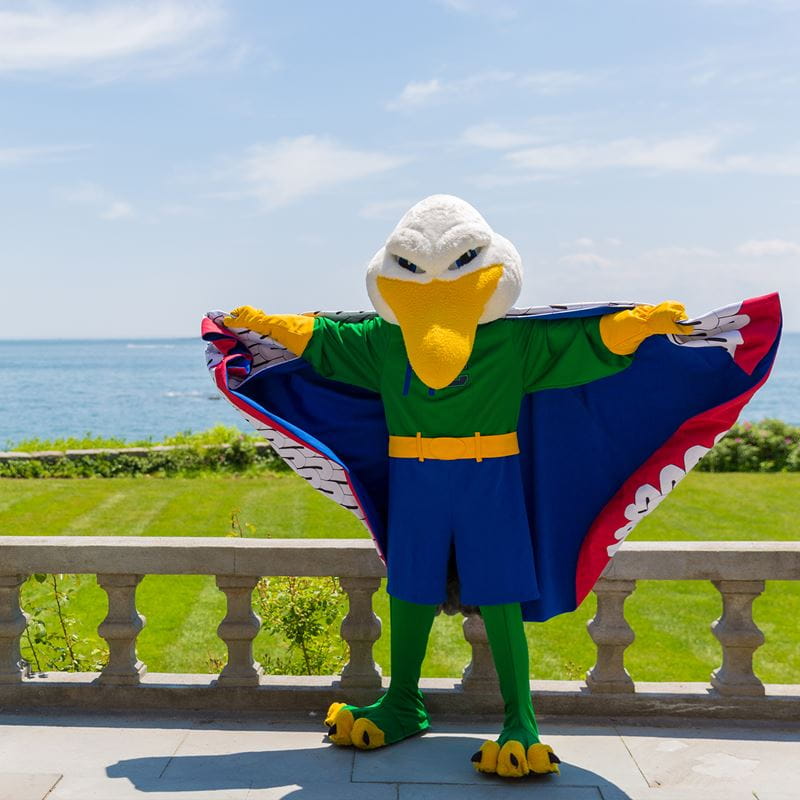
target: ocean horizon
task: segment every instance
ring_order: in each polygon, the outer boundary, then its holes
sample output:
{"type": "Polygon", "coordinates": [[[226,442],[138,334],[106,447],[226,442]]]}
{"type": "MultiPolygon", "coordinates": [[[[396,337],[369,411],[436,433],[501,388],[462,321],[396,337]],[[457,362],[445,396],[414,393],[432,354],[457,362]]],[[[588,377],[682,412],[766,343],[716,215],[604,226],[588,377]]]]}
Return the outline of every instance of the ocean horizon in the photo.
{"type": "MultiPolygon", "coordinates": [[[[89,434],[132,441],[142,439],[157,440],[186,430],[201,431],[220,423],[249,431],[250,427],[228,402],[223,402],[205,367],[205,345],[198,338],[122,339],[0,340],[0,450],[29,438],[51,439],[89,434]]],[[[741,420],[755,421],[774,417],[800,426],[800,332],[784,333],[772,376],[741,413],[741,420]]]]}

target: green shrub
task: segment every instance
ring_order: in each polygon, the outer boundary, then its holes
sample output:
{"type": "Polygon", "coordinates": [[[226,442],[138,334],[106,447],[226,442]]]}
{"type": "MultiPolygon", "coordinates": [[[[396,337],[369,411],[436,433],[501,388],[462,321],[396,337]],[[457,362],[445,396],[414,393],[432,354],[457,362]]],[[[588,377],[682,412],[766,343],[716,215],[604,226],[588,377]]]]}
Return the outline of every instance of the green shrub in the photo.
{"type": "Polygon", "coordinates": [[[242,439],[254,442],[263,440],[258,434],[246,434],[234,427],[218,424],[205,431],[194,432],[187,430],[165,437],[162,441],[154,442],[151,437],[135,440],[128,440],[118,437],[107,437],[97,436],[88,432],[82,437],[65,437],[50,439],[35,438],[23,439],[16,442],[7,441],[4,448],[9,451],[34,452],[95,449],[116,449],[130,447],[152,447],[158,445],[211,445],[232,444],[242,439]]]}
{"type": "Polygon", "coordinates": [[[304,675],[339,674],[347,661],[347,646],[340,636],[338,624],[346,614],[347,600],[338,579],[334,577],[312,578],[286,577],[261,578],[256,587],[256,610],[268,631],[284,639],[289,644],[286,656],[278,656],[270,652],[263,653],[260,658],[264,671],[269,674],[304,675]]]}
{"type": "Polygon", "coordinates": [[[28,614],[27,625],[20,642],[20,654],[30,670],[37,673],[55,671],[80,672],[96,672],[102,670],[108,659],[108,647],[94,648],[80,635],[81,621],[69,615],[69,607],[81,583],[82,575],[69,576],[50,574],[35,574],[29,579],[35,583],[45,585],[50,589],[49,593],[40,595],[35,605],[25,609],[28,614]]]}
{"type": "Polygon", "coordinates": [[[143,454],[120,454],[112,456],[103,454],[89,454],[73,458],[62,457],[51,459],[25,459],[0,461],[0,477],[13,478],[71,478],[149,476],[163,477],[200,475],[211,472],[238,473],[267,469],[277,471],[284,471],[289,469],[270,447],[257,448],[254,441],[243,437],[226,446],[212,445],[187,445],[168,451],[151,450],[143,454]]]}
{"type": "Polygon", "coordinates": [[[698,470],[710,472],[767,472],[800,471],[800,427],[789,425],[777,419],[767,419],[757,423],[744,422],[735,424],[724,438],[699,462],[698,470]]]}

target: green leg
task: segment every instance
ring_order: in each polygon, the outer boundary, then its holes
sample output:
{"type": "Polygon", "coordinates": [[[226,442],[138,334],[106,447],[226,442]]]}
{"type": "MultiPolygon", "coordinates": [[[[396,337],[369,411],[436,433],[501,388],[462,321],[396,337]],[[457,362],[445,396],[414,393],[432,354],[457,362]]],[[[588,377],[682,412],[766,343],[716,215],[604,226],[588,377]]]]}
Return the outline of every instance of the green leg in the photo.
{"type": "Polygon", "coordinates": [[[510,739],[520,741],[525,748],[539,741],[539,734],[531,698],[529,678],[529,658],[527,640],[525,636],[520,604],[481,606],[481,611],[498,677],[504,704],[504,726],[498,742],[501,746],[510,739]]]}
{"type": "Polygon", "coordinates": [[[531,772],[537,773],[558,772],[558,759],[548,746],[541,744],[530,693],[528,648],[519,603],[480,607],[499,680],[501,693],[504,701],[504,727],[497,741],[485,742],[472,760],[478,771],[494,773],[507,777],[521,777],[531,772]]]}
{"type": "Polygon", "coordinates": [[[330,725],[329,736],[335,744],[352,744],[363,749],[371,749],[390,744],[425,730],[429,725],[429,719],[418,684],[429,635],[437,606],[408,603],[390,595],[391,641],[391,677],[389,689],[376,703],[362,708],[335,702],[328,711],[326,724],[330,725]]]}

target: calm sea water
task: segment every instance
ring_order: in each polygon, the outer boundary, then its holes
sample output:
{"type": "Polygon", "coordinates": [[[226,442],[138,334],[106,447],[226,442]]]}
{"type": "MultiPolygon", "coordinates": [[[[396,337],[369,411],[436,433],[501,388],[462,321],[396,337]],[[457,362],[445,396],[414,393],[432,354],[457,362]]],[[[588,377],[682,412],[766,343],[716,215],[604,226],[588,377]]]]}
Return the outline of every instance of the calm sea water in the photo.
{"type": "MultiPolygon", "coordinates": [[[[27,437],[51,438],[88,433],[132,439],[151,437],[155,439],[189,429],[197,431],[221,423],[248,429],[235,410],[219,396],[205,369],[204,346],[199,340],[180,339],[136,341],[0,341],[0,448],[27,437]]],[[[742,418],[753,421],[772,416],[800,425],[800,333],[785,333],[772,377],[743,412],[742,418]]]]}

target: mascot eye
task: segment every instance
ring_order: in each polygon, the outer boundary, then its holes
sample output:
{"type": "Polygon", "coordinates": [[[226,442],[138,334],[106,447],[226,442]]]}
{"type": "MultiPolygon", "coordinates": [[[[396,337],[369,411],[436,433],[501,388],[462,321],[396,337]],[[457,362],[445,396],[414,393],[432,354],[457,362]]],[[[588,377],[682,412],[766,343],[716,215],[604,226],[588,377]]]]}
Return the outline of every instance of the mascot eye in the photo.
{"type": "Polygon", "coordinates": [[[470,249],[461,255],[454,263],[449,266],[448,270],[457,270],[469,263],[477,257],[479,253],[479,249],[470,249]]]}
{"type": "Polygon", "coordinates": [[[399,266],[413,273],[422,273],[425,271],[419,267],[415,264],[400,256],[395,256],[397,262],[399,266]]]}

